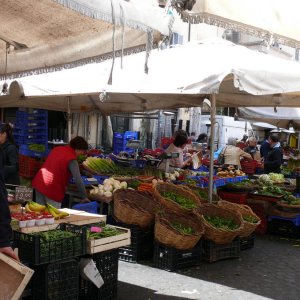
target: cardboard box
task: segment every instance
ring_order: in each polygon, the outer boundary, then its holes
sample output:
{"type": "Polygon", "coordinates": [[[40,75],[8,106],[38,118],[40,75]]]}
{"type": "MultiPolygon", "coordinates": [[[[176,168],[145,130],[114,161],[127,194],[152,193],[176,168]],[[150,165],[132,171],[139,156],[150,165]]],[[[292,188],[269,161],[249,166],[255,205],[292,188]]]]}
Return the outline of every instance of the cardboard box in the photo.
{"type": "Polygon", "coordinates": [[[111,225],[106,225],[112,227],[113,227],[123,232],[123,233],[113,236],[104,238],[88,240],[87,245],[87,252],[88,254],[92,254],[101,252],[121,247],[127,246],[131,244],[131,234],[130,229],[115,226],[111,225]]]}
{"type": "Polygon", "coordinates": [[[33,270],[20,263],[5,255],[0,252],[0,285],[1,287],[0,300],[18,300],[21,296],[23,292],[31,278],[34,272],[33,270]]]}

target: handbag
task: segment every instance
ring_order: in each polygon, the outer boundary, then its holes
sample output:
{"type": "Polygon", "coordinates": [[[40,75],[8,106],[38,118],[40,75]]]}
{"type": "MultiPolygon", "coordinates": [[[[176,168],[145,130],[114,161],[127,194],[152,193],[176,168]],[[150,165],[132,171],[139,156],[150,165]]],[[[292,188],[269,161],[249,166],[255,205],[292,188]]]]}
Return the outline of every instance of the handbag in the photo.
{"type": "Polygon", "coordinates": [[[222,150],[218,157],[217,162],[218,165],[223,165],[225,161],[225,157],[224,155],[227,147],[225,147],[224,150],[222,150]]]}

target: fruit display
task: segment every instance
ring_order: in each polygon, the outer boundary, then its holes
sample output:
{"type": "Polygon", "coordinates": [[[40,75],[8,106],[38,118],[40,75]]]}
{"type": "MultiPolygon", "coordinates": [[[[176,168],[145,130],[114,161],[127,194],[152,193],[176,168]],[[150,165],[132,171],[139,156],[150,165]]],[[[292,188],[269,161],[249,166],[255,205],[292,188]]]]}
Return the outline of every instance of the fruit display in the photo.
{"type": "Polygon", "coordinates": [[[25,212],[27,213],[31,213],[40,214],[45,212],[51,214],[56,220],[64,218],[69,216],[69,214],[63,211],[61,211],[50,204],[42,205],[37,203],[33,201],[30,201],[26,203],[25,208],[25,212]]]}

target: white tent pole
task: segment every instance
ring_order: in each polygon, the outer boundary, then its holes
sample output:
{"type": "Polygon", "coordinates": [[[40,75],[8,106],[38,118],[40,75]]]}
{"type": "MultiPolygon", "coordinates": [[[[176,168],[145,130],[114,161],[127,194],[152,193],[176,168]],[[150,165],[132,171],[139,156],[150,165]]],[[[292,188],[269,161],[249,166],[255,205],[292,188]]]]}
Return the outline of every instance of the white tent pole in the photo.
{"type": "Polygon", "coordinates": [[[72,137],[72,125],[71,108],[71,96],[67,96],[67,106],[68,104],[67,110],[67,114],[68,130],[68,141],[69,143],[72,137]]]}
{"type": "Polygon", "coordinates": [[[215,94],[212,94],[211,97],[211,126],[210,145],[210,157],[209,176],[209,203],[212,203],[213,183],[214,163],[214,150],[215,130],[215,124],[216,104],[216,98],[215,94]]]}

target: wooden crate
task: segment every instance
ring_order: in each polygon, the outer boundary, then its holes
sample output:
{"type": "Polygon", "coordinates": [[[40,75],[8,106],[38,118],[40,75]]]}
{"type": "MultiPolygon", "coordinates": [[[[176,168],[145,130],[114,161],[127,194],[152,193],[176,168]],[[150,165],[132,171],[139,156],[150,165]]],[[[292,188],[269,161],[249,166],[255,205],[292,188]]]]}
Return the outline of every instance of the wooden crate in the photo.
{"type": "Polygon", "coordinates": [[[33,270],[20,263],[1,253],[0,254],[0,280],[1,292],[0,299],[3,300],[9,299],[12,300],[19,300],[23,292],[31,278],[34,272],[33,270]]]}
{"type": "Polygon", "coordinates": [[[27,227],[19,229],[20,232],[26,233],[30,233],[44,231],[52,230],[56,228],[60,223],[67,223],[77,225],[83,225],[95,223],[98,223],[102,221],[106,222],[106,215],[93,214],[85,212],[86,211],[80,211],[69,209],[62,209],[60,210],[65,211],[71,214],[67,217],[59,220],[55,220],[55,223],[50,225],[35,226],[31,227],[27,227]]]}
{"type": "Polygon", "coordinates": [[[130,229],[111,225],[106,225],[112,227],[113,227],[123,232],[123,233],[110,237],[98,239],[88,240],[87,245],[87,252],[88,254],[92,254],[101,252],[121,247],[130,245],[131,243],[131,234],[130,229]]]}

